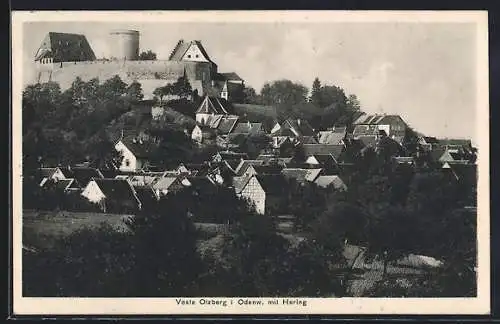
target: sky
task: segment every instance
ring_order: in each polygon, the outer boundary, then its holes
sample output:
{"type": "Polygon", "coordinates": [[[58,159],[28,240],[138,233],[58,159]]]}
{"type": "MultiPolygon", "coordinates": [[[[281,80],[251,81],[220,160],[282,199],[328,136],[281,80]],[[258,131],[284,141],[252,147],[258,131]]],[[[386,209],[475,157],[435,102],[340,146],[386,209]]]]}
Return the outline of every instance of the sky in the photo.
{"type": "Polygon", "coordinates": [[[282,79],[287,79],[301,83],[310,88],[315,77],[319,78],[322,83],[339,86],[348,94],[355,94],[359,98],[363,112],[372,113],[400,114],[407,123],[418,131],[430,136],[461,138],[469,138],[477,143],[476,126],[476,26],[472,23],[418,23],[308,22],[259,23],[237,22],[226,23],[204,22],[200,23],[180,22],[129,23],[79,22],[30,22],[23,25],[23,68],[25,81],[32,72],[33,56],[47,33],[51,31],[85,34],[97,57],[105,57],[110,51],[106,41],[110,30],[121,28],[140,30],[140,51],[151,50],[157,53],[159,59],[167,59],[179,39],[201,41],[211,59],[218,65],[219,72],[235,72],[243,78],[247,84],[259,91],[265,82],[282,79]]]}

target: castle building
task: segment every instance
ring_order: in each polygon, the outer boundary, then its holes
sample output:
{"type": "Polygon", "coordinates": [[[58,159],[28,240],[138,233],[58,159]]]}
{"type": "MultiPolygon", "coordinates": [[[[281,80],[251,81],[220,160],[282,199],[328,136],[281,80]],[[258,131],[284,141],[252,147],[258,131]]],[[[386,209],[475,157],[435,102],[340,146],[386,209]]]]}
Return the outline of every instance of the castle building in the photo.
{"type": "Polygon", "coordinates": [[[141,83],[145,98],[150,100],[155,89],[175,82],[180,77],[185,76],[189,81],[194,91],[201,96],[208,94],[230,100],[233,94],[240,93],[244,85],[244,81],[235,72],[225,73],[218,73],[218,68],[216,63],[212,61],[202,44],[199,40],[189,41],[179,40],[169,56],[168,60],[140,60],[139,51],[140,35],[138,31],[130,30],[114,30],[109,34],[110,38],[108,43],[113,50],[111,57],[104,59],[97,59],[92,48],[84,35],[52,32],[48,33],[42,42],[35,56],[36,69],[35,78],[32,83],[58,82],[63,90],[68,88],[77,76],[86,81],[96,77],[102,82],[117,75],[125,82],[129,83],[135,81],[141,83]]]}

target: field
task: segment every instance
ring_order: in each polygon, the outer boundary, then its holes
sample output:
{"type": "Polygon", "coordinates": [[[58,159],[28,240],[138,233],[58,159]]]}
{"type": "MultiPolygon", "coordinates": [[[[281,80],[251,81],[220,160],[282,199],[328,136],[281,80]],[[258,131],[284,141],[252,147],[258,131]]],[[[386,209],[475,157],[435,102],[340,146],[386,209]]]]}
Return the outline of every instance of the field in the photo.
{"type": "Polygon", "coordinates": [[[86,228],[96,228],[105,223],[120,231],[128,230],[124,220],[131,215],[113,214],[58,211],[45,211],[23,210],[23,245],[37,247],[49,247],[55,239],[66,236],[80,229],[86,228]]]}

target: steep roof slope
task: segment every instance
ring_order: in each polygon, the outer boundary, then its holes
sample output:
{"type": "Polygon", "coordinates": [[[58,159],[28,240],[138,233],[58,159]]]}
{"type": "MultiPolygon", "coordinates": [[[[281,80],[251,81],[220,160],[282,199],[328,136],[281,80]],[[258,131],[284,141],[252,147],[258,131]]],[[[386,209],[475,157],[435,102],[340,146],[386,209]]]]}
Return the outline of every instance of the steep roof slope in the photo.
{"type": "Polygon", "coordinates": [[[35,56],[35,62],[43,58],[52,58],[53,62],[64,62],[87,61],[94,61],[96,57],[92,49],[85,36],[80,34],[61,33],[49,32],[44,39],[35,56]]]}

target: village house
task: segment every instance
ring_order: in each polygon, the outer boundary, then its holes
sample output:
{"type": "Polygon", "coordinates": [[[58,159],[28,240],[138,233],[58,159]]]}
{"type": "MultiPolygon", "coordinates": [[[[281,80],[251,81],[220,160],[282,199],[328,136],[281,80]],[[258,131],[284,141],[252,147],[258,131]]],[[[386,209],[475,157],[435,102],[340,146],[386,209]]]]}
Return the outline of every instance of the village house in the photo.
{"type": "MultiPolygon", "coordinates": [[[[355,128],[359,125],[367,126],[371,126],[379,130],[383,130],[387,136],[391,137],[396,136],[404,136],[408,127],[405,121],[398,115],[375,114],[373,115],[363,114],[354,122],[355,128]]],[[[371,130],[371,128],[368,129],[371,130]]]]}
{"type": "Polygon", "coordinates": [[[305,120],[299,119],[301,118],[295,119],[290,118],[281,123],[278,122],[277,121],[270,131],[271,136],[280,136],[295,137],[310,136],[314,136],[315,134],[314,130],[310,124],[305,120]]]}
{"type": "Polygon", "coordinates": [[[91,179],[95,178],[99,179],[105,178],[101,170],[94,168],[88,167],[84,167],[70,166],[62,171],[67,175],[67,178],[74,178],[77,183],[82,186],[86,186],[91,179]]]}
{"type": "Polygon", "coordinates": [[[257,135],[261,135],[265,133],[262,123],[258,123],[252,122],[246,121],[248,122],[238,122],[231,132],[233,134],[238,134],[257,135]]]}
{"type": "Polygon", "coordinates": [[[40,173],[41,177],[39,180],[39,185],[43,187],[43,183],[50,179],[53,180],[59,180],[66,179],[66,175],[62,172],[61,168],[57,167],[50,168],[46,167],[42,167],[41,169],[40,167],[40,173]]]}
{"type": "Polygon", "coordinates": [[[232,108],[226,100],[213,96],[207,96],[203,100],[195,113],[196,115],[196,122],[201,125],[206,125],[210,118],[215,118],[213,117],[221,116],[232,115],[232,108]]]}
{"type": "Polygon", "coordinates": [[[300,183],[309,182],[314,182],[318,176],[322,173],[323,169],[320,168],[316,169],[293,168],[292,168],[284,168],[282,171],[283,176],[288,179],[293,179],[298,182],[300,183]]]}
{"type": "Polygon", "coordinates": [[[226,73],[219,73],[217,80],[212,81],[212,86],[218,89],[220,97],[228,101],[232,101],[235,99],[240,99],[243,93],[244,85],[244,80],[238,75],[234,72],[230,72],[226,73]]]}
{"type": "Polygon", "coordinates": [[[51,188],[55,190],[64,193],[77,192],[82,189],[76,180],[71,178],[61,179],[56,178],[54,179],[44,178],[40,184],[40,185],[43,189],[47,189],[51,188]]]}
{"type": "Polygon", "coordinates": [[[343,180],[337,175],[319,175],[314,182],[316,185],[322,188],[327,188],[332,187],[336,190],[342,191],[346,191],[347,187],[343,180]]]}
{"type": "Polygon", "coordinates": [[[90,202],[98,205],[103,212],[108,213],[132,213],[141,210],[142,204],[137,195],[132,185],[128,180],[122,179],[91,179],[81,194],[84,197],[90,202]]]}
{"type": "Polygon", "coordinates": [[[124,136],[122,135],[115,145],[115,149],[120,152],[123,157],[119,170],[122,171],[137,171],[142,169],[149,163],[157,148],[157,144],[153,140],[144,138],[141,136],[128,135],[124,136]]]}
{"type": "Polygon", "coordinates": [[[335,130],[320,131],[317,136],[319,145],[320,144],[341,145],[343,145],[347,134],[347,132],[344,127],[343,129],[335,130]]]}
{"type": "Polygon", "coordinates": [[[221,162],[225,160],[239,160],[243,159],[248,158],[247,154],[246,153],[227,151],[220,151],[214,155],[212,159],[212,162],[217,162],[215,163],[221,162]]]}
{"type": "Polygon", "coordinates": [[[238,197],[241,197],[245,199],[255,208],[255,212],[259,214],[272,214],[280,210],[285,202],[286,192],[288,186],[283,175],[255,175],[248,177],[237,177],[233,178],[233,186],[238,197]]]}
{"type": "Polygon", "coordinates": [[[216,131],[210,127],[208,126],[199,125],[195,125],[195,126],[192,131],[191,135],[191,139],[195,142],[199,144],[214,144],[216,139],[216,131]]]}
{"type": "Polygon", "coordinates": [[[158,179],[150,185],[154,192],[160,197],[164,196],[172,192],[176,192],[183,189],[185,187],[190,185],[190,182],[182,176],[167,176],[158,179]]]}

